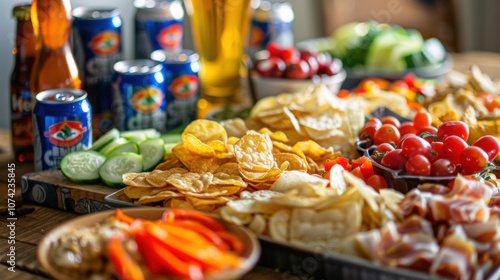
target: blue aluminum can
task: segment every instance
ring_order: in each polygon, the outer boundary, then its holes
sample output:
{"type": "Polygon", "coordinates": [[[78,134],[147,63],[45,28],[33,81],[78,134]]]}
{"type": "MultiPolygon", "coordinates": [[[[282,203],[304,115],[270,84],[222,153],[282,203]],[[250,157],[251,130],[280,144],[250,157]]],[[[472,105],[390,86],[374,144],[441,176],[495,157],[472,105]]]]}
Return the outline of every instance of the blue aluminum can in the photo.
{"type": "Polygon", "coordinates": [[[113,127],[112,108],[112,91],[113,65],[122,59],[122,37],[121,33],[122,21],[120,14],[120,10],[116,8],[106,8],[78,7],[73,10],[73,33],[72,40],[73,51],[79,70],[82,81],[82,88],[88,93],[88,97],[93,109],[93,135],[96,139],[113,127]]]}
{"type": "Polygon", "coordinates": [[[284,47],[290,47],[294,45],[294,36],[293,31],[294,13],[291,4],[285,1],[254,0],[252,3],[253,14],[252,15],[250,37],[248,49],[249,54],[253,55],[257,51],[265,49],[269,42],[275,42],[284,47]]]}
{"type": "Polygon", "coordinates": [[[184,11],[180,0],[135,0],[134,5],[136,9],[135,18],[135,59],[148,59],[153,51],[162,49],[171,52],[179,52],[182,48],[184,32],[183,28],[184,11]]]}
{"type": "Polygon", "coordinates": [[[198,73],[200,68],[199,55],[191,50],[182,50],[181,52],[173,54],[162,50],[156,50],[151,55],[151,59],[162,63],[166,74],[171,82],[167,84],[166,88],[167,110],[166,108],[167,120],[166,131],[170,132],[182,129],[196,118],[197,114],[197,103],[199,96],[199,84],[198,73]]]}
{"type": "Polygon", "coordinates": [[[50,170],[56,170],[60,168],[60,162],[64,155],[70,152],[78,150],[88,150],[92,145],[92,108],[87,98],[87,94],[84,90],[66,89],[54,89],[40,92],[36,96],[36,103],[33,112],[34,140],[35,166],[35,171],[50,170]]]}
{"type": "Polygon", "coordinates": [[[115,75],[113,89],[113,108],[115,115],[115,126],[121,130],[129,130],[154,128],[165,133],[167,116],[165,111],[166,107],[165,86],[168,82],[161,63],[148,59],[141,59],[137,60],[128,60],[117,62],[114,66],[115,75]]]}

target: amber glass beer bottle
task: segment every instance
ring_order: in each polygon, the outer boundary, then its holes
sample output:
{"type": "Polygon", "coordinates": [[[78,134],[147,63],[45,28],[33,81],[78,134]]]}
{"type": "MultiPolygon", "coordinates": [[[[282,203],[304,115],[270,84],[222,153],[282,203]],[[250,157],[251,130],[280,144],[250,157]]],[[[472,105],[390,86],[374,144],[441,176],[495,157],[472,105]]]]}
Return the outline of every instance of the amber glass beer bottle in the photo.
{"type": "Polygon", "coordinates": [[[70,38],[72,23],[72,15],[71,4],[69,0],[32,0],[31,14],[33,26],[36,37],[36,54],[31,79],[31,84],[32,100],[35,100],[34,96],[38,93],[47,89],[64,88],[81,89],[81,82],[77,66],[71,50],[70,42],[70,38]]]}
{"type": "Polygon", "coordinates": [[[33,161],[33,135],[31,107],[30,76],[33,64],[35,53],[35,38],[32,25],[30,13],[30,4],[15,6],[12,11],[12,15],[16,20],[16,30],[15,45],[12,51],[14,58],[14,66],[11,73],[10,81],[11,127],[12,146],[16,159],[21,162],[28,161],[33,161]]]}

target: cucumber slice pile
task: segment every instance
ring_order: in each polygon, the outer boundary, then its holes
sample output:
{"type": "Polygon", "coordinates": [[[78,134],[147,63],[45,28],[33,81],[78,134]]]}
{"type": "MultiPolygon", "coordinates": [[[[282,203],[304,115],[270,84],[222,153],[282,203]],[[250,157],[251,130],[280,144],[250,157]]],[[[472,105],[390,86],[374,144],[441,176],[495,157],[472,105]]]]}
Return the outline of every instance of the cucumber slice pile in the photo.
{"type": "Polygon", "coordinates": [[[123,187],[122,175],[126,173],[135,173],[152,170],[163,161],[166,153],[170,152],[171,148],[181,141],[180,133],[174,134],[162,134],[155,129],[149,129],[125,131],[121,132],[117,129],[113,128],[95,141],[92,147],[86,151],[77,151],[69,153],[62,158],[61,165],[61,170],[65,177],[73,182],[80,183],[93,183],[102,182],[108,186],[113,187],[123,187]]]}

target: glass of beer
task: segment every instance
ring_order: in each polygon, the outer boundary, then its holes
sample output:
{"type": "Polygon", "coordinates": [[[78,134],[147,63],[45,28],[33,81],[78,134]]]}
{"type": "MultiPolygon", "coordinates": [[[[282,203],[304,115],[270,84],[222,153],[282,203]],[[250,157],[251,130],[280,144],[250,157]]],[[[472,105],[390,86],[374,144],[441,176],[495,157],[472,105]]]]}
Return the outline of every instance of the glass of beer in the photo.
{"type": "Polygon", "coordinates": [[[184,0],[185,5],[191,21],[193,41],[195,48],[199,55],[201,67],[199,73],[201,88],[201,95],[208,99],[232,99],[240,89],[240,70],[245,47],[248,35],[250,20],[250,0],[184,0]]]}

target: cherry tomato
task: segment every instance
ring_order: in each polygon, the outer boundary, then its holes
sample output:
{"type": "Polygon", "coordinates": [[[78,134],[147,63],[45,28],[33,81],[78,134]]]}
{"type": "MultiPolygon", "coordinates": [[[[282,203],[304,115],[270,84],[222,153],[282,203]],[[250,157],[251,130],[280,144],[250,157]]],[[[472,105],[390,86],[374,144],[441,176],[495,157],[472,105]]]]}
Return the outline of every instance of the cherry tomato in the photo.
{"type": "Polygon", "coordinates": [[[297,62],[300,58],[300,53],[298,49],[291,47],[286,47],[288,48],[284,48],[281,50],[280,57],[287,63],[293,63],[297,62]]]}
{"type": "Polygon", "coordinates": [[[371,156],[376,162],[380,163],[382,158],[386,153],[391,151],[395,149],[394,146],[388,143],[382,143],[376,147],[372,155],[371,156]]]}
{"type": "Polygon", "coordinates": [[[432,121],[432,117],[430,113],[426,111],[421,110],[416,112],[413,118],[413,122],[415,127],[417,131],[427,126],[430,126],[432,121]]]}
{"type": "Polygon", "coordinates": [[[457,136],[466,141],[468,141],[467,140],[469,136],[469,129],[468,125],[464,122],[460,121],[447,121],[438,126],[437,136],[439,141],[443,141],[449,136],[453,135],[457,136]]]}
{"type": "Polygon", "coordinates": [[[316,53],[308,50],[301,50],[300,53],[300,59],[307,61],[310,67],[309,77],[316,75],[318,72],[319,68],[319,64],[318,60],[316,56],[316,53]]]}
{"type": "Polygon", "coordinates": [[[267,59],[261,60],[256,63],[255,68],[258,73],[262,76],[267,77],[278,77],[276,78],[282,77],[286,68],[286,64],[281,58],[277,57],[270,57],[267,59]]]}
{"type": "Polygon", "coordinates": [[[403,152],[403,155],[408,159],[413,157],[416,155],[422,155],[426,157],[426,158],[430,158],[432,149],[431,144],[424,139],[418,136],[414,135],[409,135],[401,144],[401,148],[403,152]]]}
{"type": "Polygon", "coordinates": [[[452,164],[448,159],[438,159],[434,162],[431,165],[431,175],[434,176],[450,176],[455,175],[458,173],[456,165],[452,164]]]}
{"type": "Polygon", "coordinates": [[[295,62],[291,62],[287,63],[287,66],[285,70],[285,76],[286,78],[295,79],[305,79],[309,77],[310,65],[304,60],[299,59],[299,60],[295,62]]]}
{"type": "Polygon", "coordinates": [[[371,117],[371,119],[370,117],[366,123],[376,123],[380,125],[381,127],[382,123],[381,120],[375,117],[371,117]]]}
{"type": "Polygon", "coordinates": [[[363,127],[360,133],[359,138],[361,140],[365,140],[367,139],[371,141],[370,146],[373,142],[374,136],[376,131],[382,126],[380,123],[372,122],[367,122],[363,127]]]}
{"type": "Polygon", "coordinates": [[[431,172],[431,164],[428,158],[420,154],[418,154],[409,158],[405,165],[406,172],[408,175],[423,176],[429,176],[431,172]]]}
{"type": "Polygon", "coordinates": [[[366,177],[365,183],[370,186],[375,190],[378,192],[380,189],[384,189],[388,188],[388,186],[387,182],[383,176],[376,174],[375,174],[371,176],[367,178],[366,177]]]}
{"type": "Polygon", "coordinates": [[[374,144],[378,145],[384,143],[392,143],[397,144],[400,139],[400,134],[398,129],[394,125],[388,124],[384,124],[375,132],[373,140],[374,144]]]}
{"type": "Polygon", "coordinates": [[[281,57],[281,53],[282,49],[280,45],[277,43],[273,41],[273,42],[268,43],[266,47],[267,51],[268,51],[270,56],[273,57],[281,57]]]}
{"type": "Polygon", "coordinates": [[[431,153],[431,159],[430,157],[431,162],[433,162],[441,158],[441,156],[443,153],[443,142],[432,142],[431,145],[432,150],[431,153]]]}
{"type": "Polygon", "coordinates": [[[500,141],[495,137],[491,135],[484,135],[474,142],[473,145],[482,149],[488,154],[488,159],[489,161],[493,161],[498,155],[500,151],[500,141]]]}
{"type": "Polygon", "coordinates": [[[319,75],[323,75],[332,76],[339,73],[342,69],[343,65],[340,59],[337,58],[333,58],[329,63],[325,64],[320,64],[319,66],[318,73],[319,75]]]}
{"type": "Polygon", "coordinates": [[[413,122],[403,122],[398,128],[401,135],[402,136],[406,135],[407,134],[416,134],[417,131],[416,130],[413,122]]]}
{"type": "Polygon", "coordinates": [[[450,136],[443,140],[442,154],[440,156],[441,158],[445,158],[450,160],[453,164],[460,164],[460,155],[464,149],[468,147],[468,144],[461,138],[457,136],[453,135],[450,136]]]}
{"type": "Polygon", "coordinates": [[[417,87],[417,83],[418,81],[417,76],[413,73],[408,73],[403,77],[403,81],[411,88],[413,88],[417,87]]]}
{"type": "Polygon", "coordinates": [[[417,131],[416,135],[420,136],[420,137],[424,138],[427,142],[431,143],[436,141],[437,135],[437,128],[432,126],[426,126],[417,131]],[[430,136],[427,136],[423,135],[424,133],[430,136]],[[424,137],[421,136],[426,136],[424,137]]]}
{"type": "Polygon", "coordinates": [[[478,147],[474,146],[469,146],[463,150],[460,156],[460,161],[462,168],[462,174],[467,175],[473,174],[482,171],[488,164],[488,155],[485,151],[478,147]]]}
{"type": "Polygon", "coordinates": [[[384,116],[381,120],[382,124],[391,124],[398,128],[401,124],[401,123],[396,117],[388,115],[389,116],[384,116]]]}
{"type": "Polygon", "coordinates": [[[404,168],[406,163],[406,159],[404,155],[403,154],[401,149],[395,149],[395,150],[388,152],[382,157],[381,164],[391,169],[395,170],[399,170],[404,168]]]}

